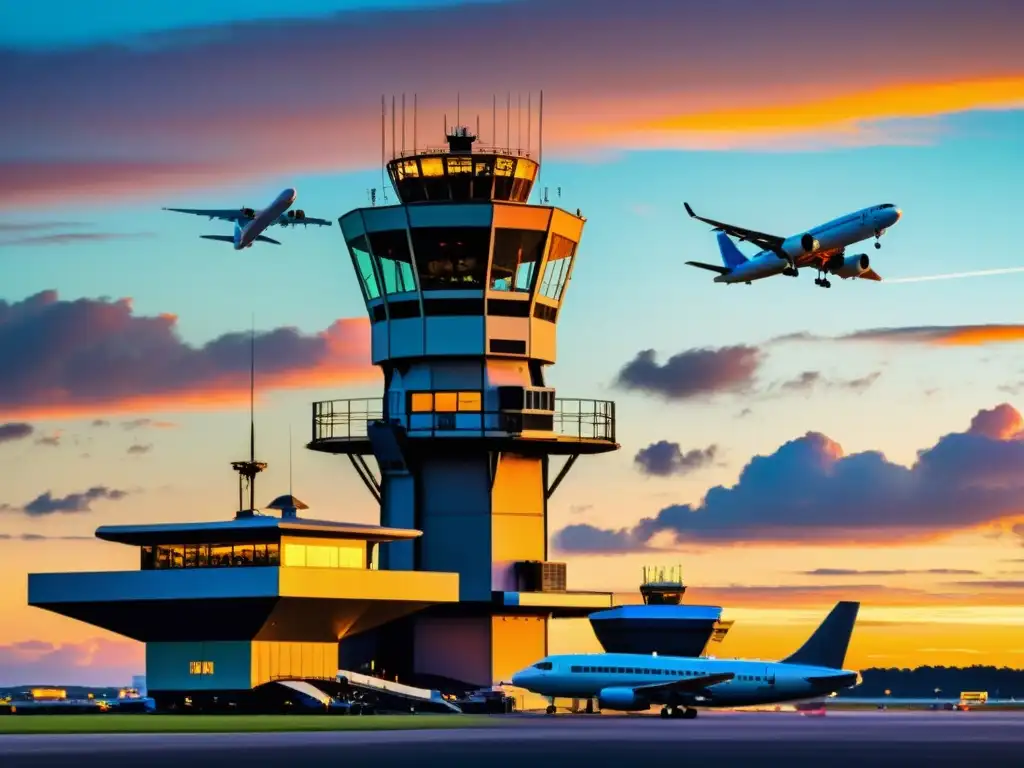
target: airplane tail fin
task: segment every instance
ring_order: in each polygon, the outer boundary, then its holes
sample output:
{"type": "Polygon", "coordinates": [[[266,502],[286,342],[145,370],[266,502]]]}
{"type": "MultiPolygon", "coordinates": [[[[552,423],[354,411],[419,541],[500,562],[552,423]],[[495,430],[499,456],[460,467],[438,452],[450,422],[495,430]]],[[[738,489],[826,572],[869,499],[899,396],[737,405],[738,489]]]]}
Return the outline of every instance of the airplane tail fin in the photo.
{"type": "Polygon", "coordinates": [[[731,270],[748,261],[747,259],[725,232],[720,232],[717,236],[719,248],[723,264],[731,270]]]}
{"type": "Polygon", "coordinates": [[[796,652],[781,661],[784,663],[823,667],[833,669],[842,669],[860,606],[860,602],[850,601],[840,601],[833,609],[811,636],[796,652]]]}

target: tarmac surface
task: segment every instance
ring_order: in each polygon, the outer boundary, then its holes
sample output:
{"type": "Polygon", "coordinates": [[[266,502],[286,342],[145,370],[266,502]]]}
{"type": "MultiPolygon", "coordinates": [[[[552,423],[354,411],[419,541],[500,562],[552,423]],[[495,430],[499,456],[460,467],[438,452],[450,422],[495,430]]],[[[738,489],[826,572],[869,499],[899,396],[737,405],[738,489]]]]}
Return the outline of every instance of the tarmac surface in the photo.
{"type": "Polygon", "coordinates": [[[807,717],[792,713],[702,713],[697,720],[667,720],[646,716],[505,716],[493,727],[446,730],[205,734],[0,735],[0,766],[46,768],[100,764],[143,765],[147,768],[207,768],[353,764],[385,768],[393,766],[459,766],[482,760],[487,766],[606,765],[633,768],[640,761],[663,761],[663,766],[707,760],[709,766],[843,766],[1024,766],[1024,715],[1016,713],[900,712],[832,712],[823,717],[807,717]]]}

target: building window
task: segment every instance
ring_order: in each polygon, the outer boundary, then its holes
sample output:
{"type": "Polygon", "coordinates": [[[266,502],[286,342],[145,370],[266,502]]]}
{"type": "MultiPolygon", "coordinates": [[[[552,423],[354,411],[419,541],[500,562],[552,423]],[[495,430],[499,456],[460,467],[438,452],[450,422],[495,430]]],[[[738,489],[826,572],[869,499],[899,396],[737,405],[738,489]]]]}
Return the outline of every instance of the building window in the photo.
{"type": "Polygon", "coordinates": [[[422,290],[440,290],[483,289],[486,272],[490,241],[490,229],[483,227],[428,227],[412,229],[412,240],[422,290]]]}
{"type": "Polygon", "coordinates": [[[512,229],[496,229],[494,236],[494,250],[492,260],[490,280],[490,289],[495,291],[518,292],[529,293],[533,286],[537,265],[540,261],[543,253],[547,233],[543,231],[512,229]]]}
{"type": "Polygon", "coordinates": [[[214,661],[189,661],[189,675],[214,675],[214,661]]]}
{"type": "Polygon", "coordinates": [[[411,395],[411,406],[410,410],[414,412],[429,412],[433,411],[434,407],[433,393],[420,393],[418,392],[411,395]]]}
{"type": "Polygon", "coordinates": [[[222,567],[277,566],[279,561],[279,543],[266,544],[210,545],[165,546],[142,547],[142,570],[164,569],[222,567]]]}
{"type": "Polygon", "coordinates": [[[385,295],[415,291],[416,287],[406,229],[401,229],[372,233],[368,237],[373,256],[377,259],[382,277],[385,295]]]}
{"type": "Polygon", "coordinates": [[[440,412],[453,412],[457,410],[458,397],[458,393],[454,392],[439,392],[434,394],[435,407],[435,411],[440,412]]]}
{"type": "Polygon", "coordinates": [[[482,392],[459,392],[457,396],[458,411],[469,411],[474,412],[482,410],[482,392]]]}
{"type": "Polygon", "coordinates": [[[364,299],[368,301],[380,297],[381,293],[376,274],[374,270],[373,261],[367,239],[364,234],[348,242],[348,246],[352,255],[359,281],[364,295],[364,299]]]}
{"type": "Polygon", "coordinates": [[[362,545],[309,545],[288,543],[285,547],[284,554],[284,565],[288,567],[366,569],[365,552],[362,545]]]}
{"type": "Polygon", "coordinates": [[[413,413],[425,413],[438,412],[442,413],[467,412],[478,412],[482,410],[482,391],[449,391],[447,392],[417,392],[409,393],[409,411],[413,413]]]}
{"type": "Polygon", "coordinates": [[[560,235],[553,234],[543,278],[540,287],[539,294],[553,300],[559,301],[570,270],[576,247],[576,243],[560,235]]]}

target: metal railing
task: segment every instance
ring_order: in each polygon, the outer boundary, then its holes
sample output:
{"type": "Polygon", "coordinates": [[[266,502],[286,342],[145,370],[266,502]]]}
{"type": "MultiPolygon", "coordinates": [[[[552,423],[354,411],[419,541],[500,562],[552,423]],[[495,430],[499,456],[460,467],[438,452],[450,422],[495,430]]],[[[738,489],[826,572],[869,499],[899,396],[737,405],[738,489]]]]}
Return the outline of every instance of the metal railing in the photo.
{"type": "Polygon", "coordinates": [[[446,155],[450,154],[461,155],[497,155],[513,157],[522,157],[534,160],[532,151],[519,148],[477,145],[469,152],[452,152],[448,146],[424,147],[413,149],[409,148],[393,152],[388,162],[426,155],[446,155]]]}
{"type": "MultiPolygon", "coordinates": [[[[553,414],[548,413],[508,411],[468,411],[448,413],[432,412],[411,414],[406,423],[399,419],[392,419],[416,435],[420,433],[462,433],[468,436],[507,432],[511,434],[537,430],[536,420],[551,415],[551,430],[562,440],[583,440],[615,441],[615,405],[613,401],[592,400],[575,398],[556,398],[553,414]],[[414,422],[420,418],[430,418],[430,425],[420,427],[414,422]]],[[[368,425],[383,420],[383,402],[381,398],[359,398],[313,402],[312,441],[316,442],[330,440],[352,441],[368,439],[368,425]]]]}

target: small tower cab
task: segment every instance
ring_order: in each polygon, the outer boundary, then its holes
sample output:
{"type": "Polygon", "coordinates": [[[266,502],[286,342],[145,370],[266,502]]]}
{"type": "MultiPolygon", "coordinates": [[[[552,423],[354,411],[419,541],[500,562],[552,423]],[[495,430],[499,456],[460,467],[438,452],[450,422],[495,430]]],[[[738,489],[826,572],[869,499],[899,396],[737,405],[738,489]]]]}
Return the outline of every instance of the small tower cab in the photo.
{"type": "Polygon", "coordinates": [[[418,618],[380,630],[376,647],[343,642],[342,666],[372,661],[405,674],[444,678],[475,686],[492,686],[547,653],[547,622],[551,617],[580,616],[611,606],[611,594],[567,591],[565,563],[548,562],[548,500],[579,456],[616,451],[614,402],[558,397],[544,371],[557,360],[557,331],[585,223],[583,217],[554,206],[528,204],[540,163],[523,150],[480,147],[478,137],[462,126],[447,131],[446,146],[394,157],[385,166],[400,204],[356,209],[340,217],[341,232],[371,320],[372,361],[384,371],[384,397],[314,403],[312,450],[348,455],[380,506],[382,526],[416,526],[424,535],[415,542],[393,542],[382,547],[382,568],[458,572],[461,604],[449,610],[429,610],[418,618]],[[379,480],[365,460],[370,455],[377,460],[379,480]]]}

